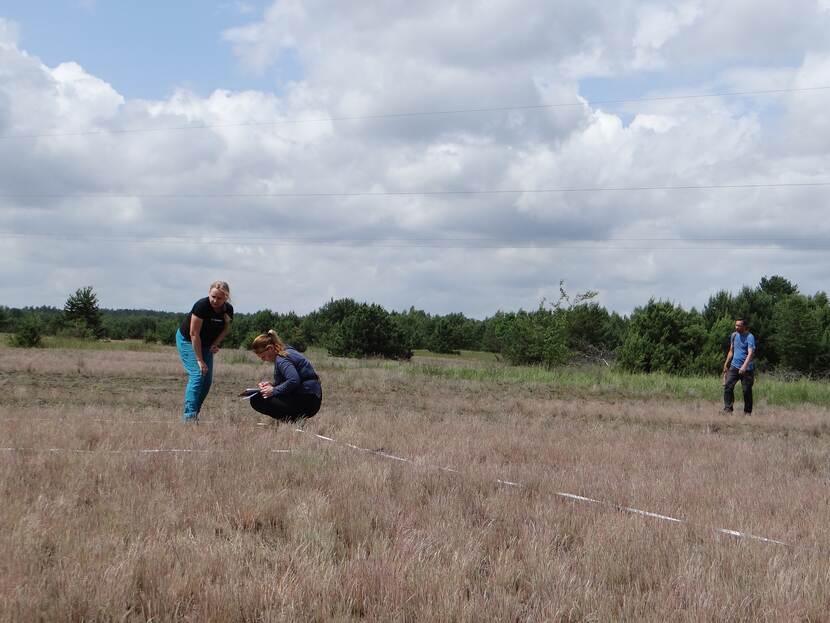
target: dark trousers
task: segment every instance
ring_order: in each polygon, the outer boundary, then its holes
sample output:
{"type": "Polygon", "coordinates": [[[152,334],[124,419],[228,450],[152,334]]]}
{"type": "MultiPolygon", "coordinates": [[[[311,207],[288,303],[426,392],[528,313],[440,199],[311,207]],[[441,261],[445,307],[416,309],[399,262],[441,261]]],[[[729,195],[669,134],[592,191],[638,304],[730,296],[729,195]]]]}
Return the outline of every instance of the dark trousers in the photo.
{"type": "Polygon", "coordinates": [[[265,398],[256,393],[250,400],[252,408],[263,414],[284,422],[292,422],[300,419],[313,417],[319,411],[322,399],[313,394],[296,393],[291,395],[275,396],[265,398]]]}
{"type": "Polygon", "coordinates": [[[747,370],[741,375],[738,368],[730,367],[727,373],[724,388],[724,410],[730,412],[733,410],[734,396],[734,389],[736,384],[740,380],[742,387],[744,406],[744,413],[748,414],[752,412],[753,402],[752,389],[754,382],[754,370],[747,370]]]}

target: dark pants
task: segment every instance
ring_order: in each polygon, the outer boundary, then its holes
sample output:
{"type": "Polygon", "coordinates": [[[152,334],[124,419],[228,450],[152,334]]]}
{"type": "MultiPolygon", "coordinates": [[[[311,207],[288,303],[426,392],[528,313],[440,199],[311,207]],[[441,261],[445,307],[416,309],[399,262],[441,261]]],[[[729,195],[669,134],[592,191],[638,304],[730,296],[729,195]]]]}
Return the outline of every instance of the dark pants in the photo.
{"type": "Polygon", "coordinates": [[[322,399],[313,394],[296,393],[296,394],[265,398],[258,394],[254,395],[250,400],[251,406],[258,412],[284,422],[292,422],[300,419],[313,417],[319,411],[322,399]]]}
{"type": "Polygon", "coordinates": [[[742,387],[744,406],[744,413],[749,414],[752,412],[753,403],[752,390],[754,382],[754,370],[747,370],[741,375],[738,368],[730,367],[727,373],[726,380],[724,386],[724,410],[729,412],[733,411],[734,393],[735,384],[740,380],[742,387]]]}

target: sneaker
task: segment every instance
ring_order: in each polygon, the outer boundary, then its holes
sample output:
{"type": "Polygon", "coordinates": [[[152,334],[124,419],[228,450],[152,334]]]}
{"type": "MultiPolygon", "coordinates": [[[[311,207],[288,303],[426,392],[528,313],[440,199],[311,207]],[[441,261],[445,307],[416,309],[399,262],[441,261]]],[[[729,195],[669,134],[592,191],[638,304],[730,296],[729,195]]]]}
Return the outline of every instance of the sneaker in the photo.
{"type": "Polygon", "coordinates": [[[725,408],[721,410],[724,415],[730,415],[733,413],[733,409],[728,408],[725,408]]]}

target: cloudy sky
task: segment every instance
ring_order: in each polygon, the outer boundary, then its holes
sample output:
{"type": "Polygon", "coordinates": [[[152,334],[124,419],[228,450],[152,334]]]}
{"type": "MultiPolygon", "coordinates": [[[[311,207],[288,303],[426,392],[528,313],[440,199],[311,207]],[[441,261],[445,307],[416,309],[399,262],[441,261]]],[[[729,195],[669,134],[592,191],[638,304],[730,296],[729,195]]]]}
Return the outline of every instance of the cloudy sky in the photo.
{"type": "Polygon", "coordinates": [[[700,308],[715,291],[756,284],[764,275],[783,274],[808,294],[828,289],[830,158],[830,0],[690,0],[671,2],[577,0],[323,2],[318,0],[142,2],[54,0],[46,11],[41,3],[0,1],[0,222],[2,305],[61,305],[78,287],[93,285],[103,307],[186,311],[215,278],[229,281],[237,309],[309,312],[332,298],[350,297],[396,309],[416,308],[481,317],[557,298],[560,279],[570,292],[597,290],[601,304],[625,314],[654,297],[700,308]]]}

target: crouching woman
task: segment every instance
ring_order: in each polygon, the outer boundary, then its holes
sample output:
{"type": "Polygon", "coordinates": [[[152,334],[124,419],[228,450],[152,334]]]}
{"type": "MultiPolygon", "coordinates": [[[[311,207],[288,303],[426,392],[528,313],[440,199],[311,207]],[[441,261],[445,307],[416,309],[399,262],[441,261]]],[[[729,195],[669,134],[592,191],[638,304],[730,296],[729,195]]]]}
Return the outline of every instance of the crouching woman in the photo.
{"type": "Polygon", "coordinates": [[[319,411],[322,399],[322,389],[319,378],[310,361],[303,355],[283,342],[274,330],[270,330],[266,333],[258,336],[253,340],[252,349],[261,360],[274,363],[274,383],[259,382],[260,392],[252,397],[250,401],[252,407],[260,413],[281,421],[292,422],[302,418],[310,418],[319,411]]]}

